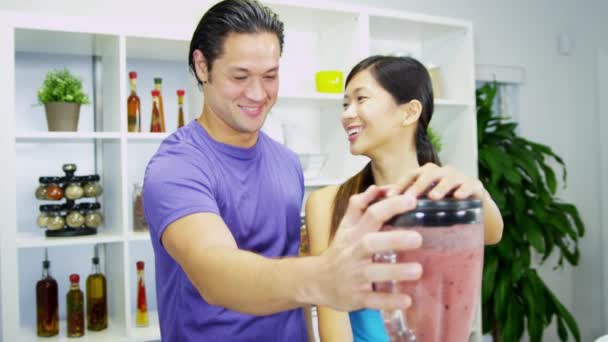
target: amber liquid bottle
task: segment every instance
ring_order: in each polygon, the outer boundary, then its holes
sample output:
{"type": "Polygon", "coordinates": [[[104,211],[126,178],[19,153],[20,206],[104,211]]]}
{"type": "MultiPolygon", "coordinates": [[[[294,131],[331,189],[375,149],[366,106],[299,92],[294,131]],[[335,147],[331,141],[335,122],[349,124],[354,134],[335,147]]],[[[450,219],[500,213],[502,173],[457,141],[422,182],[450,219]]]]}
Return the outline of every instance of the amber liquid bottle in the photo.
{"type": "Polygon", "coordinates": [[[162,93],[162,78],[158,77],[156,77],[155,79],[154,77],[155,90],[158,90],[158,108],[160,116],[160,122],[161,132],[166,132],[165,120],[164,109],[162,93]]]}
{"type": "Polygon", "coordinates": [[[86,292],[87,328],[88,330],[99,331],[107,328],[108,320],[107,293],[106,278],[101,272],[99,262],[99,258],[96,256],[92,258],[92,274],[87,277],[86,284],[86,292]]]}
{"type": "Polygon", "coordinates": [[[136,89],[137,73],[133,71],[129,73],[131,92],[128,98],[128,132],[141,132],[141,105],[139,97],[137,96],[136,89]]]}
{"type": "Polygon", "coordinates": [[[57,335],[59,331],[59,319],[58,296],[58,288],[56,280],[50,275],[50,262],[45,254],[45,259],[43,262],[42,278],[37,282],[36,287],[37,321],[37,335],[40,337],[47,337],[57,335]]]}
{"type": "Polygon", "coordinates": [[[160,114],[158,104],[159,104],[158,99],[159,91],[157,90],[152,90],[151,94],[152,94],[153,101],[152,106],[151,123],[150,132],[162,132],[162,129],[160,121],[160,114]]]}
{"type": "Polygon", "coordinates": [[[136,264],[137,268],[137,302],[136,323],[137,327],[147,327],[149,323],[148,316],[146,294],[144,279],[144,262],[139,260],[136,264]]]}
{"type": "Polygon", "coordinates": [[[178,123],[177,128],[183,127],[185,123],[184,122],[183,102],[184,100],[185,91],[181,89],[179,89],[178,91],[177,89],[178,103],[178,123]]]}
{"type": "Polygon", "coordinates": [[[84,296],[79,286],[79,274],[71,274],[69,278],[71,283],[70,288],[66,296],[67,310],[67,337],[79,337],[84,335],[84,296]]]}

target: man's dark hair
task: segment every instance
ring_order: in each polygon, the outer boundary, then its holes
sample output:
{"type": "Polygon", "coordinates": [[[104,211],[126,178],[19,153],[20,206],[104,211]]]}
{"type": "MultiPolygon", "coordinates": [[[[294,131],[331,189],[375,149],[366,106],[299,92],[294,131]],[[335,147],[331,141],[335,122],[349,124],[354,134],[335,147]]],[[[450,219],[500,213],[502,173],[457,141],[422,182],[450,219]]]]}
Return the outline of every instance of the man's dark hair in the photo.
{"type": "Polygon", "coordinates": [[[266,32],[276,34],[279,41],[280,52],[282,53],[284,40],[283,23],[279,20],[278,15],[269,8],[254,0],[225,0],[216,4],[207,11],[201,19],[195,31],[191,40],[189,52],[189,66],[199,84],[203,84],[197,76],[193,58],[193,52],[198,49],[203,53],[207,63],[208,71],[211,71],[213,63],[216,59],[222,55],[224,43],[227,37],[231,33],[262,33],[266,32]]]}

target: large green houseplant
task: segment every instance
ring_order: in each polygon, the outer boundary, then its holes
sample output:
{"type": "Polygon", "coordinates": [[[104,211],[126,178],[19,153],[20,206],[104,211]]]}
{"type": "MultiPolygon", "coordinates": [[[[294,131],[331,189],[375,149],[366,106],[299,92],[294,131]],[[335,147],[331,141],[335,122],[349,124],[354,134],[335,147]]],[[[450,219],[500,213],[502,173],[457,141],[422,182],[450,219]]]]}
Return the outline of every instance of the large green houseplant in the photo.
{"type": "Polygon", "coordinates": [[[66,69],[62,70],[52,70],[47,73],[42,85],[37,94],[39,103],[44,105],[47,119],[48,131],[77,131],[80,109],[80,105],[90,103],[88,96],[84,92],[81,80],[66,69]]]}
{"type": "Polygon", "coordinates": [[[497,89],[496,84],[489,83],[477,90],[477,118],[479,153],[479,177],[501,210],[504,222],[504,234],[499,245],[485,247],[482,296],[483,316],[483,332],[492,334],[495,342],[519,341],[526,331],[531,342],[541,341],[546,327],[555,319],[559,338],[565,342],[570,336],[577,341],[581,341],[577,323],[571,314],[548,287],[539,275],[532,259],[533,254],[542,256],[541,264],[553,253],[558,253],[557,267],[562,267],[564,262],[575,266],[579,261],[578,239],[584,235],[584,227],[576,207],[555,197],[558,183],[554,169],[558,165],[562,171],[564,187],[566,180],[566,169],[563,160],[548,147],[520,137],[515,131],[517,124],[493,113],[493,105],[497,89]]]}

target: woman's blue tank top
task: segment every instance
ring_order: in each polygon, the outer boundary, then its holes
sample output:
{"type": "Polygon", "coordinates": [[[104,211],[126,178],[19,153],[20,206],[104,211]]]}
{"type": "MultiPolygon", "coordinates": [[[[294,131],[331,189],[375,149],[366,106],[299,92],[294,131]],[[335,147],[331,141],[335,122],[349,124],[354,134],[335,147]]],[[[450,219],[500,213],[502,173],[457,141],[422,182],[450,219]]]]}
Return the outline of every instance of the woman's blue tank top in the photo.
{"type": "Polygon", "coordinates": [[[378,310],[364,309],[349,312],[349,315],[354,342],[390,342],[386,332],[381,314],[378,310]]]}

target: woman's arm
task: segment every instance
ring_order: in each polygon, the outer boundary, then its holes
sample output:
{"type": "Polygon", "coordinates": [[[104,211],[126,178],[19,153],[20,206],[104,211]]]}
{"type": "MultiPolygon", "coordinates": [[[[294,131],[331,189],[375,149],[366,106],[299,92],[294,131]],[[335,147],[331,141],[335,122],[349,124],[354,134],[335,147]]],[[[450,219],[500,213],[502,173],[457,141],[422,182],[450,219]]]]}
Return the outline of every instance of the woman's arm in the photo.
{"type": "MultiPolygon", "coordinates": [[[[338,189],[338,186],[331,186],[316,191],[310,194],[306,203],[306,227],[309,239],[310,255],[320,255],[329,246],[330,240],[330,229],[331,217],[333,210],[333,201],[338,189]]],[[[352,332],[348,313],[338,311],[325,307],[319,306],[317,309],[319,336],[322,342],[348,342],[353,340],[352,332]]],[[[306,320],[312,320],[311,316],[306,320]]]]}
{"type": "Polygon", "coordinates": [[[428,163],[418,168],[413,170],[402,179],[399,186],[407,188],[407,192],[417,197],[425,193],[432,199],[438,200],[451,193],[458,199],[465,199],[471,197],[482,200],[484,227],[484,236],[485,244],[495,244],[499,242],[502,236],[503,228],[503,221],[499,209],[483,185],[481,181],[474,177],[468,176],[456,168],[449,165],[441,167],[432,163],[428,163]]]}

